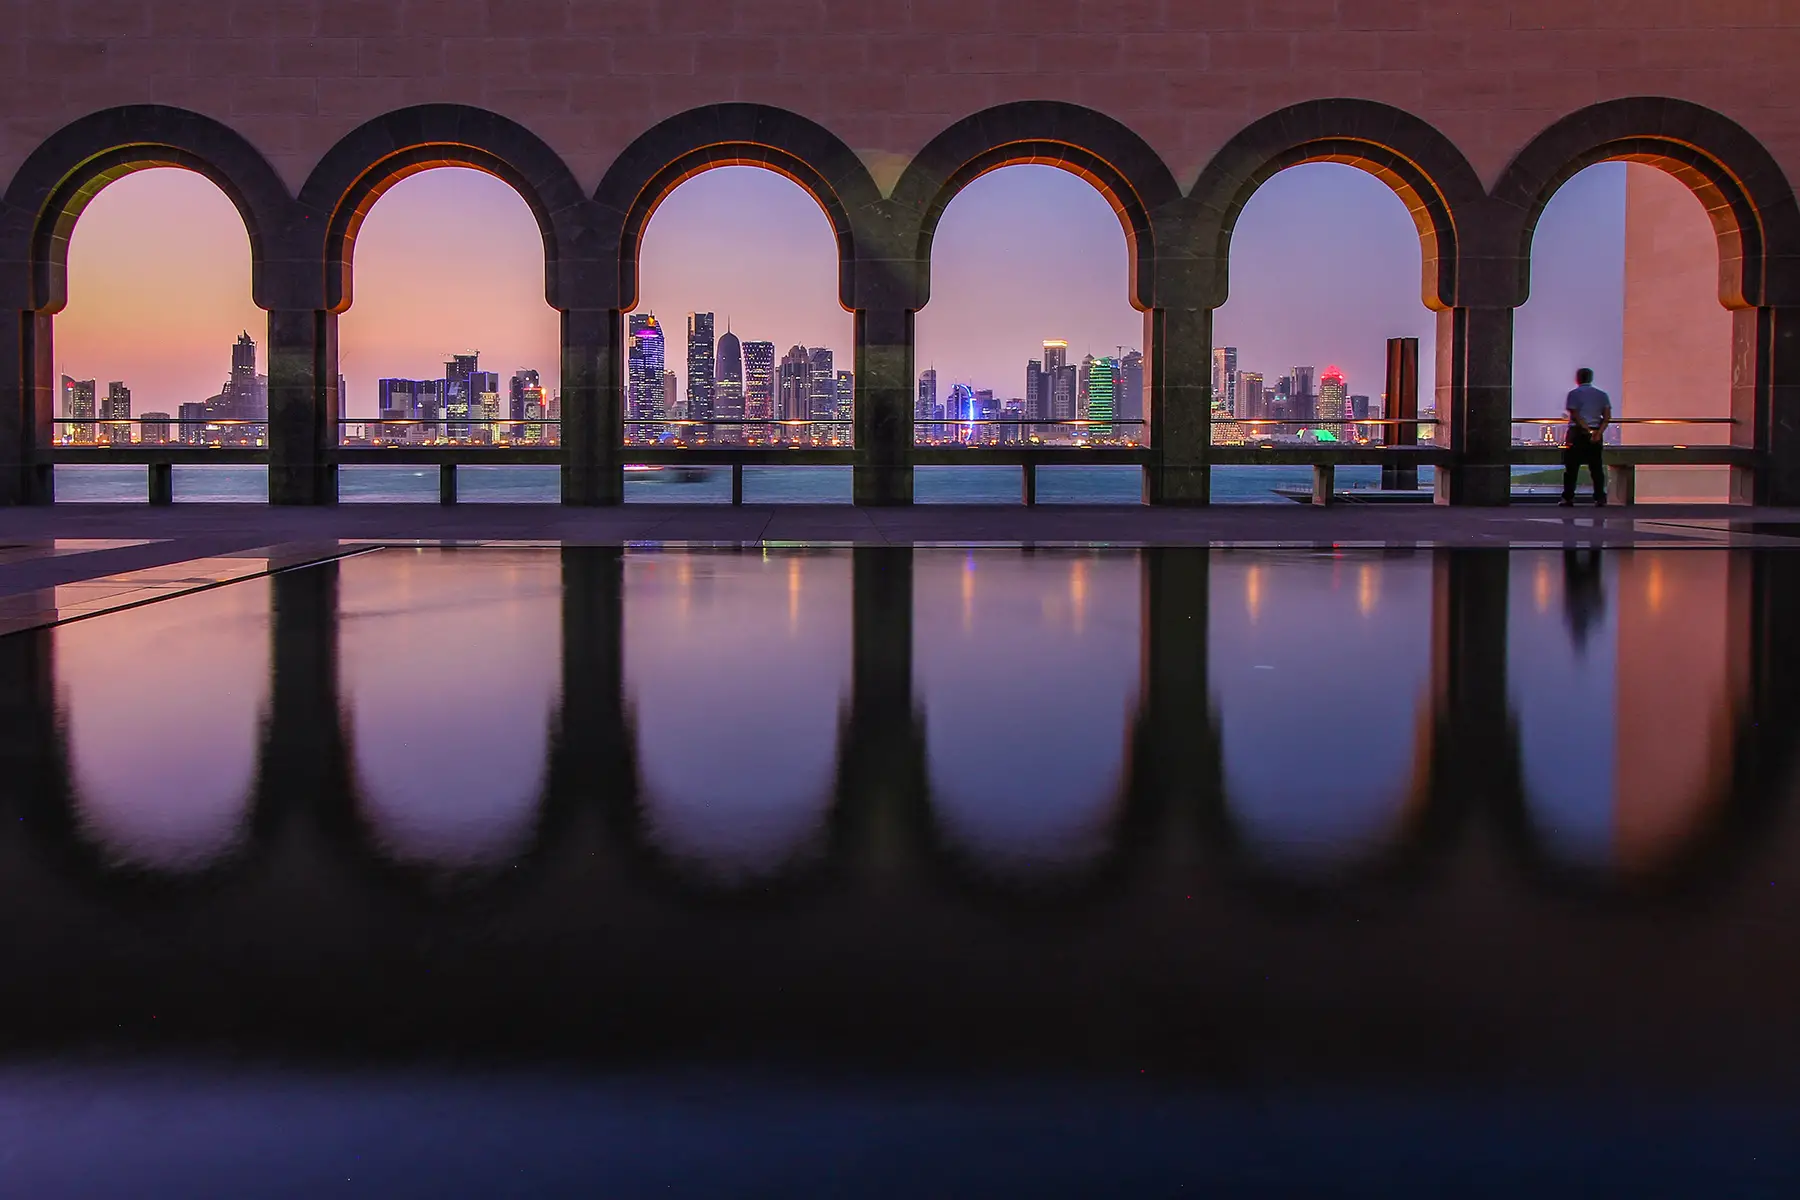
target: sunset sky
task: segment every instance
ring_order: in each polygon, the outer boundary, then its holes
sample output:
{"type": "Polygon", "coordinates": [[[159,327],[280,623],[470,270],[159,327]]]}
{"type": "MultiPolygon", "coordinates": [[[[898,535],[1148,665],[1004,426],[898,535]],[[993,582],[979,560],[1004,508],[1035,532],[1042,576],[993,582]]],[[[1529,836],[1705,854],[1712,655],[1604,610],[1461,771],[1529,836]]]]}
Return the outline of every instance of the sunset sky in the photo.
{"type": "MultiPolygon", "coordinates": [[[[347,416],[373,416],[378,377],[437,377],[450,354],[478,349],[488,371],[535,367],[555,386],[559,321],[544,301],[541,239],[525,203],[502,182],[470,170],[442,169],[404,179],[373,207],[355,247],[355,303],[339,325],[347,416]]],[[[70,250],[69,304],[55,328],[58,371],[77,377],[124,381],[133,389],[134,413],[166,411],[216,393],[228,372],[230,344],[242,328],[263,343],[265,319],[250,301],[248,242],[234,208],[207,180],[175,168],[130,175],[104,189],[78,223],[70,250]]],[[[1069,340],[1072,357],[1142,345],[1142,319],[1127,302],[1125,240],[1116,218],[1092,186],[1052,167],[1018,166],[977,179],[947,210],[934,247],[932,302],[917,317],[918,366],[937,366],[941,390],[960,380],[1013,397],[1023,390],[1025,364],[1049,337],[1069,340]]],[[[1240,347],[1240,367],[1274,379],[1298,363],[1344,370],[1352,392],[1380,395],[1386,337],[1419,336],[1429,397],[1433,320],[1420,301],[1418,237],[1401,202],[1379,181],[1349,166],[1317,164],[1288,170],[1266,184],[1243,214],[1234,243],[1230,303],[1218,313],[1217,344],[1240,347]]],[[[678,331],[690,310],[712,310],[742,338],[830,348],[850,368],[851,317],[837,304],[835,250],[825,217],[799,186],[755,168],[721,168],[690,180],[669,197],[648,227],[642,259],[642,303],[678,331]]],[[[1533,302],[1519,313],[1515,412],[1554,413],[1575,365],[1593,365],[1603,386],[1620,377],[1625,167],[1607,164],[1566,184],[1539,226],[1533,302]]],[[[684,374],[680,339],[671,337],[671,369],[684,374]]]]}

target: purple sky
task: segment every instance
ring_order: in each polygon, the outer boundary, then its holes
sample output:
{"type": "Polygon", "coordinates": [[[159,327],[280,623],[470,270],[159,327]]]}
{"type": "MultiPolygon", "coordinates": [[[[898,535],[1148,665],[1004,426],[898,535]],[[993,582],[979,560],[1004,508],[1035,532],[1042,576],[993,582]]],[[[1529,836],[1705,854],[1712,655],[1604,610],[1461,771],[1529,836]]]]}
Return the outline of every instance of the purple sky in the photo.
{"type": "MultiPolygon", "coordinates": [[[[534,367],[555,384],[558,321],[543,299],[541,241],[526,205],[504,183],[476,172],[446,168],[405,179],[374,205],[357,244],[355,304],[340,322],[341,365],[349,388],[345,415],[374,415],[377,377],[438,375],[448,355],[478,348],[489,371],[534,367]]],[[[1126,300],[1125,240],[1116,218],[1091,185],[1051,167],[1017,166],[978,179],[947,209],[935,243],[932,301],[918,316],[918,365],[938,367],[941,387],[963,380],[1010,398],[1023,390],[1024,365],[1051,336],[1069,340],[1071,357],[1142,345],[1142,320],[1126,300]]],[[[81,378],[124,379],[134,390],[134,411],[167,410],[214,393],[228,372],[230,343],[242,327],[263,341],[263,318],[249,301],[247,238],[228,201],[199,176],[166,168],[132,175],[101,192],[76,228],[70,255],[70,303],[56,326],[58,370],[81,378]],[[164,292],[169,278],[183,281],[178,306],[164,292]]],[[[1239,346],[1241,368],[1276,378],[1296,364],[1341,367],[1354,393],[1380,394],[1386,337],[1419,336],[1429,396],[1433,318],[1420,302],[1418,238],[1400,201],[1376,180],[1349,166],[1315,164],[1283,172],[1264,186],[1244,212],[1234,244],[1230,302],[1218,314],[1217,343],[1239,346]]],[[[689,310],[712,310],[742,338],[832,348],[848,370],[852,323],[836,298],[835,250],[824,214],[795,183],[755,168],[722,168],[690,180],[667,199],[648,227],[642,258],[642,305],[679,331],[689,310]]],[[[1517,412],[1539,414],[1557,405],[1575,365],[1592,365],[1604,387],[1620,375],[1622,313],[1624,167],[1611,164],[1584,172],[1558,193],[1541,225],[1533,302],[1518,313],[1517,412]]],[[[685,373],[678,335],[670,368],[685,373]]]]}

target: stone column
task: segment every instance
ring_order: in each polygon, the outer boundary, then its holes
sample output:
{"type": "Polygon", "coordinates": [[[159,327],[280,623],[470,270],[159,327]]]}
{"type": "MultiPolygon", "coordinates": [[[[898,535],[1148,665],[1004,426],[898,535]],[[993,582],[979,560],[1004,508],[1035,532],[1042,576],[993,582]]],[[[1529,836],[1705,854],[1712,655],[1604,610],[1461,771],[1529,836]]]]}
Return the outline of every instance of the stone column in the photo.
{"type": "Polygon", "coordinates": [[[1510,502],[1511,480],[1509,455],[1512,403],[1513,309],[1506,307],[1461,307],[1439,312],[1437,324],[1436,441],[1452,450],[1453,465],[1436,473],[1436,502],[1466,506],[1504,506],[1510,502]]]}
{"type": "Polygon", "coordinates": [[[1754,467],[1732,469],[1732,497],[1736,502],[1781,506],[1800,505],[1800,386],[1800,309],[1760,307],[1733,311],[1732,403],[1732,444],[1757,450],[1761,461],[1754,467]]]}
{"type": "Polygon", "coordinates": [[[337,503],[337,468],[335,453],[339,431],[340,398],[338,392],[337,314],[319,309],[272,309],[268,316],[268,453],[269,503],[280,505],[331,505],[337,503]]]}
{"type": "Polygon", "coordinates": [[[1152,458],[1145,473],[1144,499],[1149,504],[1197,506],[1210,503],[1211,385],[1213,310],[1199,305],[1153,309],[1145,314],[1146,367],[1145,400],[1148,413],[1152,458]]]}
{"type": "Polygon", "coordinates": [[[561,491],[563,505],[607,506],[623,504],[623,313],[617,309],[581,309],[562,312],[561,442],[562,446],[561,491]]]}
{"type": "Polygon", "coordinates": [[[912,458],[915,392],[914,353],[914,311],[904,308],[872,310],[858,309],[854,317],[854,368],[856,373],[854,422],[856,449],[852,499],[858,506],[886,506],[911,505],[914,493],[912,458]]]}
{"type": "Polygon", "coordinates": [[[42,313],[14,310],[13,317],[0,331],[0,419],[0,506],[52,503],[55,494],[51,466],[34,461],[36,449],[53,443],[56,396],[52,346],[52,317],[42,313]]]}

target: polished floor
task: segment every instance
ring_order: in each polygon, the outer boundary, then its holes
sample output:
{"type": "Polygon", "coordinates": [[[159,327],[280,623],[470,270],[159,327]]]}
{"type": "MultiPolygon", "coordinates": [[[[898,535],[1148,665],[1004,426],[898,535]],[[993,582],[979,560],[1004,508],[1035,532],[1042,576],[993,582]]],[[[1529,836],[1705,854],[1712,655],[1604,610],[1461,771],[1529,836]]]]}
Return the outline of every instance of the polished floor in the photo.
{"type": "Polygon", "coordinates": [[[1186,1188],[1372,1195],[1593,1194],[1595,1182],[1641,1195],[1781,1195],[1800,1165],[1791,1132],[1800,1109],[1800,625],[1800,546],[1758,527],[1626,518],[1606,544],[1091,546],[586,545],[294,538],[244,547],[197,528],[164,539],[12,540],[0,552],[0,699],[0,955],[20,968],[0,975],[0,1170],[37,1195],[343,1194],[1166,1195],[1186,1188]],[[64,1175],[81,1138],[113,1149],[64,1175]]]}

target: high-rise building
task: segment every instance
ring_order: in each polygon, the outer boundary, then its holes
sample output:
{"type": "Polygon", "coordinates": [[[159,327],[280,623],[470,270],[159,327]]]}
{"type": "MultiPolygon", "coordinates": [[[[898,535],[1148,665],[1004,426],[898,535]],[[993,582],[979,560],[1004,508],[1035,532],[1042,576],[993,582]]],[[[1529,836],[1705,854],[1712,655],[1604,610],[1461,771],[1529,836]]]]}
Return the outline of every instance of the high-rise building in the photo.
{"type": "MultiPolygon", "coordinates": [[[[772,421],[776,415],[776,375],[774,343],[765,341],[742,342],[744,406],[745,420],[772,421]]],[[[773,428],[750,426],[751,441],[773,441],[773,428]]]]}
{"type": "Polygon", "coordinates": [[[529,393],[535,390],[541,393],[541,379],[538,371],[524,368],[520,368],[514,372],[509,382],[508,399],[508,416],[514,423],[508,434],[515,440],[525,439],[526,433],[523,424],[527,416],[526,409],[529,402],[529,393]]]}
{"type": "Polygon", "coordinates": [[[1067,365],[1067,357],[1068,345],[1067,340],[1047,340],[1043,342],[1043,370],[1047,373],[1053,374],[1067,365]]]}
{"type": "Polygon", "coordinates": [[[1239,372],[1235,392],[1239,409],[1234,415],[1241,421],[1270,420],[1271,410],[1264,389],[1264,376],[1257,372],[1239,372]]]}
{"type": "MultiPolygon", "coordinates": [[[[742,420],[745,415],[745,406],[742,351],[740,340],[729,330],[719,338],[715,358],[716,416],[721,419],[742,420]]],[[[733,425],[720,428],[717,433],[718,439],[733,442],[743,441],[743,426],[733,425]]]]}
{"type": "Polygon", "coordinates": [[[147,411],[140,416],[140,444],[155,445],[165,445],[176,439],[172,437],[172,422],[169,412],[147,411]]]}
{"type": "Polygon", "coordinates": [[[1234,347],[1216,347],[1213,352],[1212,387],[1212,407],[1216,415],[1237,415],[1236,385],[1238,374],[1238,349],[1234,347]]]}
{"type": "Polygon", "coordinates": [[[679,397],[680,380],[678,375],[671,370],[665,370],[662,376],[663,384],[662,394],[667,415],[674,417],[681,417],[685,411],[685,404],[679,397]]]}
{"type": "MultiPolygon", "coordinates": [[[[778,369],[778,419],[785,421],[803,421],[809,419],[812,382],[810,357],[807,347],[796,345],[781,359],[778,369]]],[[[805,440],[806,427],[797,426],[783,431],[784,438],[791,440],[805,440]]]]}
{"type": "MultiPolygon", "coordinates": [[[[837,406],[837,386],[833,351],[823,348],[812,348],[809,355],[810,383],[809,419],[816,422],[829,422],[835,418],[837,406]]],[[[814,440],[828,438],[835,431],[831,425],[815,425],[807,431],[814,440]]]]}
{"type": "Polygon", "coordinates": [[[1094,358],[1090,357],[1084,364],[1086,379],[1086,419],[1099,423],[1088,428],[1089,436],[1106,437],[1112,434],[1112,424],[1115,414],[1116,380],[1118,373],[1117,361],[1110,358],[1094,358]]]}
{"type": "Polygon", "coordinates": [[[453,441],[470,439],[473,427],[472,423],[478,414],[478,402],[473,378],[478,370],[478,351],[454,356],[446,363],[445,372],[443,437],[453,441]]]}
{"type": "Polygon", "coordinates": [[[544,388],[540,386],[529,386],[524,389],[521,414],[524,421],[515,437],[527,444],[543,444],[545,440],[545,427],[543,422],[547,415],[547,405],[544,388]]]}
{"type": "Polygon", "coordinates": [[[178,408],[179,440],[185,444],[204,445],[209,439],[207,428],[209,416],[209,404],[205,402],[182,403],[178,408]]]}
{"type": "MultiPolygon", "coordinates": [[[[1320,378],[1317,407],[1317,420],[1321,422],[1341,422],[1349,417],[1345,376],[1334,366],[1329,366],[1320,378]]],[[[1346,426],[1331,426],[1331,431],[1341,437],[1347,434],[1346,426]]]]}
{"type": "Polygon", "coordinates": [[[915,421],[932,421],[938,414],[938,378],[935,368],[929,368],[919,374],[915,421]]]}
{"type": "MultiPolygon", "coordinates": [[[[1115,410],[1118,421],[1142,423],[1145,419],[1144,382],[1145,359],[1141,351],[1134,349],[1124,354],[1118,362],[1119,370],[1115,385],[1115,410]]],[[[1120,436],[1137,441],[1143,441],[1144,430],[1142,424],[1130,424],[1119,430],[1120,436]]],[[[1232,381],[1232,393],[1235,397],[1236,375],[1234,370],[1232,381]]]]}
{"type": "Polygon", "coordinates": [[[1295,366],[1289,379],[1287,415],[1290,420],[1301,422],[1313,421],[1318,418],[1317,403],[1316,368],[1312,366],[1295,366]]]}
{"type": "Polygon", "coordinates": [[[1025,389],[1022,408],[1026,419],[1040,419],[1048,413],[1048,403],[1044,388],[1045,374],[1040,360],[1028,360],[1026,368],[1025,389]]]}
{"type": "Polygon", "coordinates": [[[500,405],[500,386],[498,373],[477,370],[470,373],[470,399],[471,439],[485,442],[493,439],[503,414],[500,405]]]}
{"type": "MultiPolygon", "coordinates": [[[[710,422],[717,414],[715,384],[715,326],[713,313],[689,313],[688,317],[686,383],[686,420],[710,422]]],[[[703,427],[690,432],[703,436],[710,432],[703,427]]]]}
{"type": "Polygon", "coordinates": [[[107,397],[101,402],[100,415],[103,423],[101,429],[103,440],[111,444],[129,444],[131,440],[131,391],[122,381],[109,382],[107,397]]]}
{"type": "Polygon", "coordinates": [[[855,376],[853,372],[840,370],[836,372],[836,419],[841,423],[833,429],[833,436],[847,442],[851,441],[854,415],[855,393],[855,376]]]}
{"type": "MultiPolygon", "coordinates": [[[[1050,420],[1067,421],[1078,417],[1078,400],[1079,390],[1078,367],[1073,365],[1059,365],[1050,376],[1050,420]]],[[[1047,363],[1046,371],[1051,370],[1047,363]]]]}
{"type": "Polygon", "coordinates": [[[626,441],[631,442],[649,442],[661,437],[662,427],[656,423],[668,418],[671,397],[665,389],[665,348],[663,331],[653,313],[632,313],[628,323],[626,416],[630,423],[626,427],[626,441]]]}
{"type": "Polygon", "coordinates": [[[96,380],[76,380],[64,374],[61,380],[62,388],[62,416],[71,422],[61,425],[61,440],[82,444],[92,443],[95,439],[96,431],[92,422],[96,414],[96,380]]]}

